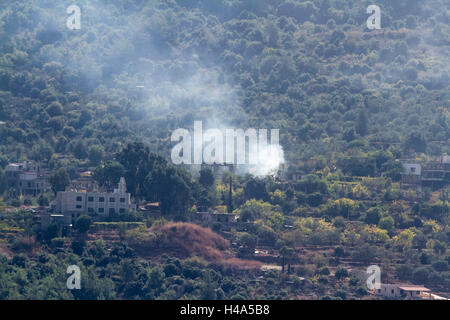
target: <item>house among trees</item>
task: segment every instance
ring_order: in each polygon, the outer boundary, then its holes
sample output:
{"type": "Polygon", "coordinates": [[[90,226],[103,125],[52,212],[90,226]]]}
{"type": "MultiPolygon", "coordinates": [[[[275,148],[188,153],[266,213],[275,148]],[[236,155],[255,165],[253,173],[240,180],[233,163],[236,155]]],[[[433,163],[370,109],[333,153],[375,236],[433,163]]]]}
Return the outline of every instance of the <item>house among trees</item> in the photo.
{"type": "Polygon", "coordinates": [[[33,216],[33,221],[39,228],[44,229],[53,224],[56,224],[61,226],[64,228],[71,228],[72,226],[71,216],[66,216],[62,214],[54,214],[47,210],[41,210],[39,213],[33,216]]]}
{"type": "Polygon", "coordinates": [[[402,188],[407,189],[420,189],[421,183],[421,173],[422,171],[421,164],[416,161],[412,160],[400,160],[402,163],[404,170],[401,174],[401,180],[402,188]]]}
{"type": "Polygon", "coordinates": [[[32,161],[27,161],[20,163],[11,163],[6,166],[5,171],[6,188],[12,197],[17,197],[21,195],[37,196],[37,195],[46,191],[49,187],[48,181],[40,170],[38,165],[32,161]]]}
{"type": "Polygon", "coordinates": [[[430,289],[424,287],[420,285],[412,285],[390,284],[381,284],[381,288],[377,290],[377,294],[381,295],[384,297],[398,299],[431,299],[430,289]]]}
{"type": "Polygon", "coordinates": [[[125,178],[121,177],[118,186],[113,192],[89,192],[84,190],[80,191],[77,190],[63,191],[58,192],[55,200],[51,203],[51,207],[50,211],[54,214],[61,214],[65,217],[64,221],[72,223],[81,215],[87,214],[90,215],[97,214],[101,216],[114,216],[124,214],[130,210],[135,210],[136,206],[131,201],[131,194],[126,192],[126,187],[125,178]]]}
{"type": "Polygon", "coordinates": [[[143,204],[138,207],[137,210],[141,212],[146,216],[150,216],[157,217],[161,216],[161,207],[159,202],[149,202],[144,204],[143,204]]]}
{"type": "Polygon", "coordinates": [[[233,213],[222,212],[218,212],[212,209],[205,207],[199,206],[196,213],[195,220],[196,220],[207,226],[210,226],[216,223],[221,223],[224,229],[229,229],[230,225],[237,222],[237,215],[233,213]]]}
{"type": "Polygon", "coordinates": [[[92,177],[93,173],[90,171],[85,171],[80,173],[80,177],[76,179],[71,182],[71,187],[78,190],[83,189],[88,191],[92,191],[96,188],[96,184],[92,177]]]}
{"type": "Polygon", "coordinates": [[[450,183],[450,156],[443,156],[440,161],[430,162],[422,168],[421,164],[413,160],[401,160],[404,170],[402,173],[402,188],[407,189],[409,188],[414,189],[419,189],[422,187],[427,187],[433,190],[439,189],[444,187],[450,183]]]}
{"type": "Polygon", "coordinates": [[[422,179],[422,187],[429,187],[434,190],[441,188],[445,186],[450,183],[450,156],[445,156],[438,162],[434,162],[430,163],[423,168],[422,179]]]}

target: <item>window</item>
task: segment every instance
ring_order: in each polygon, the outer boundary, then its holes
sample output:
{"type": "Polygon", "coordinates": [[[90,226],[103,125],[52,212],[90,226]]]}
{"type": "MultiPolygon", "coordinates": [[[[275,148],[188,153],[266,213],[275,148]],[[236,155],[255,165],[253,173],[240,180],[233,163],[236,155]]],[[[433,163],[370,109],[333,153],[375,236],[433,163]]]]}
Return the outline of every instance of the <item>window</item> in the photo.
{"type": "Polygon", "coordinates": [[[110,199],[109,197],[109,202],[115,202],[115,198],[111,197],[110,199]]]}
{"type": "Polygon", "coordinates": [[[104,208],[98,208],[99,213],[103,213],[104,212],[104,208]]]}
{"type": "Polygon", "coordinates": [[[109,214],[114,214],[115,213],[115,209],[114,208],[110,208],[109,210],[109,214]]]}
{"type": "Polygon", "coordinates": [[[82,201],[82,197],[81,196],[77,196],[76,199],[76,201],[82,201]]]}
{"type": "Polygon", "coordinates": [[[104,202],[104,197],[99,197],[99,202],[104,202]]]}
{"type": "Polygon", "coordinates": [[[120,202],[123,203],[125,203],[125,198],[120,198],[120,202]]]}
{"type": "Polygon", "coordinates": [[[80,205],[76,205],[77,210],[78,209],[81,209],[83,207],[80,205]]]}
{"type": "Polygon", "coordinates": [[[94,197],[90,196],[89,198],[88,196],[88,201],[91,202],[95,201],[94,200],[94,197]]]}
{"type": "Polygon", "coordinates": [[[95,212],[94,211],[94,209],[92,208],[88,208],[88,212],[91,213],[95,212]]]}
{"type": "Polygon", "coordinates": [[[125,214],[125,209],[124,208],[120,208],[119,211],[119,213],[123,214],[124,212],[125,214]]]}

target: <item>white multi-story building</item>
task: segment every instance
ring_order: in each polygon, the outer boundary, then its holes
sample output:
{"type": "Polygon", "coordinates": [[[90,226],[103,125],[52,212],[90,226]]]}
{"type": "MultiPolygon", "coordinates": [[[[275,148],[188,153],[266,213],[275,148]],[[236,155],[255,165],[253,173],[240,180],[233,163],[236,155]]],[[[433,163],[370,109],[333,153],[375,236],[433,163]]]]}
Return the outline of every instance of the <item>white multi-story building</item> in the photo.
{"type": "Polygon", "coordinates": [[[118,188],[112,192],[92,192],[72,190],[68,191],[58,192],[56,198],[52,203],[52,208],[54,213],[62,214],[67,218],[67,222],[73,222],[78,216],[86,214],[90,215],[97,214],[103,216],[114,216],[123,214],[130,210],[134,210],[136,209],[135,205],[131,203],[131,194],[126,192],[126,185],[125,180],[122,176],[118,185],[118,188]]]}

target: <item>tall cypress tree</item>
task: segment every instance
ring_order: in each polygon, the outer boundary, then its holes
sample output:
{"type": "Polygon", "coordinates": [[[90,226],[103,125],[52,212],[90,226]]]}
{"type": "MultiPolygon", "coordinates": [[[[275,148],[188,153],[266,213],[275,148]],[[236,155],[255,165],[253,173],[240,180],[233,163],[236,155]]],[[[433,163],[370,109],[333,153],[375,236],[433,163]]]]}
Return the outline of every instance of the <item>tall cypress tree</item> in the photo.
{"type": "Polygon", "coordinates": [[[232,178],[230,175],[229,182],[229,189],[228,206],[228,212],[230,212],[230,214],[233,210],[232,197],[232,178]]]}
{"type": "Polygon", "coordinates": [[[356,125],[356,131],[359,135],[363,136],[367,135],[368,131],[368,119],[366,111],[363,109],[361,109],[359,113],[356,125]]]}

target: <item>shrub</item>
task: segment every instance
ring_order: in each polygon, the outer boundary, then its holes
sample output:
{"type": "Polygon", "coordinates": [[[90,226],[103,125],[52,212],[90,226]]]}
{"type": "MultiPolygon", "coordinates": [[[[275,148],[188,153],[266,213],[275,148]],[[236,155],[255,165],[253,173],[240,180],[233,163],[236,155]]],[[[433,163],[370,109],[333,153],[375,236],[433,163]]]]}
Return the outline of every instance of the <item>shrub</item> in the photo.
{"type": "Polygon", "coordinates": [[[307,196],[307,202],[310,206],[315,207],[319,206],[322,202],[323,201],[323,197],[321,193],[316,192],[307,196]]]}
{"type": "Polygon", "coordinates": [[[399,279],[403,280],[407,280],[411,278],[412,276],[413,269],[411,266],[407,265],[401,265],[397,267],[396,272],[399,279]]]}
{"type": "Polygon", "coordinates": [[[340,267],[335,271],[335,277],[338,279],[342,279],[348,277],[348,273],[347,269],[340,267]]]}
{"type": "Polygon", "coordinates": [[[381,210],[377,207],[373,207],[375,208],[370,208],[367,212],[365,220],[366,223],[371,224],[377,225],[378,224],[380,219],[381,219],[381,210]]]}
{"type": "Polygon", "coordinates": [[[318,278],[318,283],[321,284],[327,284],[328,282],[328,277],[325,275],[320,275],[318,278]]]}
{"type": "Polygon", "coordinates": [[[345,255],[345,251],[343,247],[339,246],[335,248],[334,251],[334,255],[338,257],[343,257],[345,255]]]}
{"type": "Polygon", "coordinates": [[[28,260],[26,256],[22,255],[16,255],[14,256],[13,257],[11,263],[16,266],[21,268],[25,268],[28,260]]]}
{"type": "Polygon", "coordinates": [[[360,297],[367,295],[367,290],[363,287],[358,287],[355,292],[356,295],[360,297]]]}
{"type": "Polygon", "coordinates": [[[178,268],[173,264],[167,264],[164,268],[164,273],[166,277],[170,277],[178,274],[179,272],[178,268]]]}
{"type": "Polygon", "coordinates": [[[86,215],[81,215],[76,221],[74,227],[78,232],[82,233],[86,233],[89,229],[92,223],[92,218],[86,215]]]}
{"type": "Polygon", "coordinates": [[[384,217],[380,219],[378,225],[379,227],[388,231],[390,231],[394,228],[395,222],[393,218],[389,216],[388,217],[384,217]]]}
{"type": "Polygon", "coordinates": [[[330,272],[329,268],[325,266],[326,267],[323,267],[318,270],[318,274],[323,275],[329,275],[330,273],[330,272]]]}
{"type": "Polygon", "coordinates": [[[415,269],[412,276],[414,282],[420,284],[424,284],[428,282],[431,271],[429,267],[420,267],[415,269]]]}
{"type": "Polygon", "coordinates": [[[431,265],[437,271],[447,271],[448,269],[448,265],[447,261],[437,261],[431,265]]]}
{"type": "Polygon", "coordinates": [[[337,290],[336,292],[336,296],[344,300],[346,299],[347,295],[346,291],[342,290],[337,290]]]}
{"type": "Polygon", "coordinates": [[[53,238],[50,243],[50,246],[53,248],[63,248],[65,243],[65,238],[53,238]]]}

